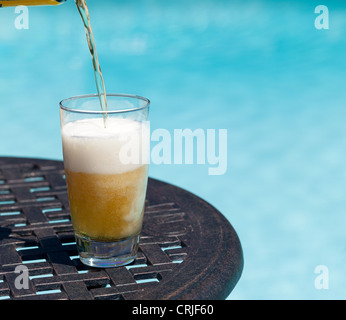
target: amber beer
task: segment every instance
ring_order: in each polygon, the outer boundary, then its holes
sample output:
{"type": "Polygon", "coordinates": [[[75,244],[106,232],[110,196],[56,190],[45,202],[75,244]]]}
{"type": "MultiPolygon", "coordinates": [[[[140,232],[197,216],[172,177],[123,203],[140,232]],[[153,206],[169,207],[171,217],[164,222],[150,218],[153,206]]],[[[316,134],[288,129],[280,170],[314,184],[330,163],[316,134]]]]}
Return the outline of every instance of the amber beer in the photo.
{"type": "Polygon", "coordinates": [[[147,175],[147,165],[144,165],[134,170],[120,174],[106,174],[75,172],[65,169],[68,189],[70,206],[74,228],[77,234],[99,241],[115,241],[140,234],[142,225],[147,175]]]}
{"type": "Polygon", "coordinates": [[[149,155],[149,124],[147,120],[149,101],[144,98],[132,96],[107,95],[108,107],[106,123],[104,123],[104,114],[99,109],[97,94],[92,96],[78,97],[62,101],[61,106],[61,131],[65,172],[72,222],[75,233],[77,245],[82,262],[94,266],[108,267],[127,264],[134,259],[137,251],[139,235],[141,231],[142,225],[147,184],[149,155]],[[83,103],[78,105],[79,101],[87,101],[92,100],[94,104],[86,104],[87,110],[83,110],[83,103]],[[139,100],[140,104],[136,106],[132,100],[139,100]]]}

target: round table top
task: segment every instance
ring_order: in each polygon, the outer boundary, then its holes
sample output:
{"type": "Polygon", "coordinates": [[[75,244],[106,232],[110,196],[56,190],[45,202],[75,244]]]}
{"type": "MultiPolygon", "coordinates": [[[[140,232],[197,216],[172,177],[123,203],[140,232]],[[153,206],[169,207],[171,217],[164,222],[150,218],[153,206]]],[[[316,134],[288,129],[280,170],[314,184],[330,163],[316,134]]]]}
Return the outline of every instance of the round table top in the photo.
{"type": "Polygon", "coordinates": [[[233,289],[241,276],[243,265],[243,256],[240,241],[235,231],[227,219],[212,206],[192,193],[167,183],[149,177],[143,226],[138,255],[134,262],[127,266],[115,268],[98,269],[85,266],[79,261],[72,228],[63,165],[62,161],[39,159],[0,157],[0,298],[17,299],[72,299],[157,300],[190,300],[225,299],[233,289]],[[19,273],[28,272],[29,279],[18,282],[19,273]]]}

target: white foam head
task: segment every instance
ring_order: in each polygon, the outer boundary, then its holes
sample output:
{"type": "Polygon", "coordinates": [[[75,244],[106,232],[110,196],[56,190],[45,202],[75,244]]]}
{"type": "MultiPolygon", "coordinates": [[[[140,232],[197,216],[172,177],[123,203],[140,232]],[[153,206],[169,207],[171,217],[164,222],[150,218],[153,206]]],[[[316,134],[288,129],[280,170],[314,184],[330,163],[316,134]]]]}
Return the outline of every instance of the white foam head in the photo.
{"type": "Polygon", "coordinates": [[[149,122],[142,122],[119,118],[108,118],[105,126],[102,118],[79,120],[65,124],[61,130],[63,147],[64,161],[65,168],[74,172],[109,174],[118,174],[134,170],[140,166],[149,162],[149,133],[150,131],[149,122]]]}

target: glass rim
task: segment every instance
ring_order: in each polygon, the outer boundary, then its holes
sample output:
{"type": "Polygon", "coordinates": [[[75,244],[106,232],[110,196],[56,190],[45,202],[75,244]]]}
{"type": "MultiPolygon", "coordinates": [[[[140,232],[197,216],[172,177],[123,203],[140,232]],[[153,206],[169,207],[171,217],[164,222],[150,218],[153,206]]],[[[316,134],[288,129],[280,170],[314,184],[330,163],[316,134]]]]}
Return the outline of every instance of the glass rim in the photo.
{"type": "Polygon", "coordinates": [[[107,93],[105,97],[120,97],[129,98],[137,100],[141,100],[145,102],[143,106],[126,109],[112,110],[93,110],[79,109],[71,107],[68,107],[64,104],[71,101],[84,99],[87,98],[99,98],[99,94],[93,93],[95,94],[89,94],[79,95],[64,99],[59,102],[60,109],[70,112],[88,114],[115,114],[129,112],[133,112],[143,110],[149,107],[150,103],[150,100],[144,97],[137,95],[128,94],[114,93],[107,93]]]}

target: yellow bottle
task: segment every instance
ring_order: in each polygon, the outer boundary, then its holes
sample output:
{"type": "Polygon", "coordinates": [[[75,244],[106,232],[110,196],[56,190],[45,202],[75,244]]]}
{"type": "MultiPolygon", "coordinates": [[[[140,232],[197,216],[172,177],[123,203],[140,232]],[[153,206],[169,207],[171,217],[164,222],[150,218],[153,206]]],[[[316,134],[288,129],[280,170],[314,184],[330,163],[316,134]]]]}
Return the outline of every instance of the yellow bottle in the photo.
{"type": "Polygon", "coordinates": [[[13,7],[22,5],[27,6],[31,6],[50,5],[58,5],[66,1],[67,0],[0,0],[0,7],[13,7]]]}

